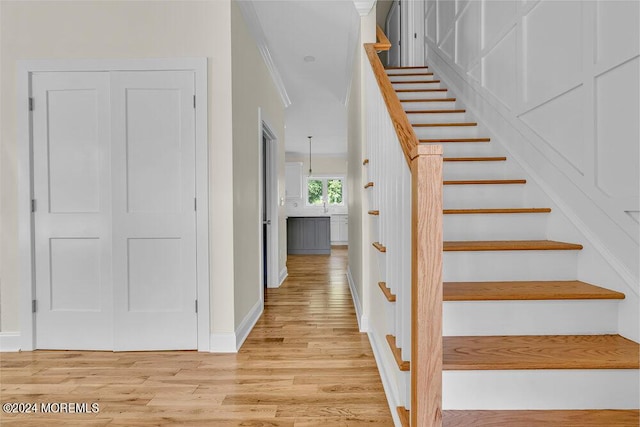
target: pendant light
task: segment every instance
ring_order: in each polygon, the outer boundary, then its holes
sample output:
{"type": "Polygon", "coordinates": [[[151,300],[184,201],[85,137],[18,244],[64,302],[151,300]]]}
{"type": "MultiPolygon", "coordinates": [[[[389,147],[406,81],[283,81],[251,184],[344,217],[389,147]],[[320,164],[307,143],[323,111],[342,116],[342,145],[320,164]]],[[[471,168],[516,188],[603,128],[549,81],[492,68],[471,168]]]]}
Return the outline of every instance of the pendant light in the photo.
{"type": "Polygon", "coordinates": [[[311,142],[312,136],[308,136],[309,140],[309,175],[310,176],[312,175],[311,158],[311,142]]]}

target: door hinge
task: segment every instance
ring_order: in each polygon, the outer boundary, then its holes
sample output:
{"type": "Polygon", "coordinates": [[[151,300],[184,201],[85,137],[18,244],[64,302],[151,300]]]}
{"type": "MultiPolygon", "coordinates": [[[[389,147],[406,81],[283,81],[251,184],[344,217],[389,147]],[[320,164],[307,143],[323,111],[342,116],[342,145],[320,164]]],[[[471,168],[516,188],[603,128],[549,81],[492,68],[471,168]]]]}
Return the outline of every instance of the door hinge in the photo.
{"type": "Polygon", "coordinates": [[[197,198],[194,198],[194,211],[197,211],[197,198]]]}
{"type": "Polygon", "coordinates": [[[29,106],[29,111],[33,111],[34,109],[34,99],[31,97],[29,97],[29,102],[28,100],[29,106]]]}
{"type": "Polygon", "coordinates": [[[198,313],[198,302],[199,301],[195,300],[195,312],[198,313]]]}
{"type": "Polygon", "coordinates": [[[193,107],[195,110],[196,106],[196,95],[193,95],[193,107]]]}
{"type": "Polygon", "coordinates": [[[34,298],[34,300],[32,300],[32,313],[36,313],[37,311],[37,302],[34,298]]]}
{"type": "Polygon", "coordinates": [[[33,214],[36,210],[36,201],[37,200],[33,199],[31,201],[31,211],[33,214]]]}

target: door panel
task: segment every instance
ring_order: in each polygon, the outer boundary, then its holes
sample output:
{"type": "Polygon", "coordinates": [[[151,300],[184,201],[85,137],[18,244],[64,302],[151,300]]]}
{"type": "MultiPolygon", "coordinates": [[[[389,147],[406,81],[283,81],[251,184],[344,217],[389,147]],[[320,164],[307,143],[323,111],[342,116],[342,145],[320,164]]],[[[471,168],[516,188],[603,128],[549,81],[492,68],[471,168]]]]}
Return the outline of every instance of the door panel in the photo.
{"type": "Polygon", "coordinates": [[[111,100],[114,135],[112,151],[113,163],[113,213],[115,350],[146,349],[197,349],[195,234],[195,123],[193,103],[194,85],[194,72],[165,72],[112,72],[111,100]]]}
{"type": "Polygon", "coordinates": [[[111,272],[110,187],[109,174],[110,152],[109,73],[34,73],[32,77],[32,93],[34,100],[33,123],[33,162],[35,210],[34,214],[36,299],[38,303],[36,319],[36,348],[51,349],[91,349],[100,350],[112,348],[112,302],[111,272]]]}

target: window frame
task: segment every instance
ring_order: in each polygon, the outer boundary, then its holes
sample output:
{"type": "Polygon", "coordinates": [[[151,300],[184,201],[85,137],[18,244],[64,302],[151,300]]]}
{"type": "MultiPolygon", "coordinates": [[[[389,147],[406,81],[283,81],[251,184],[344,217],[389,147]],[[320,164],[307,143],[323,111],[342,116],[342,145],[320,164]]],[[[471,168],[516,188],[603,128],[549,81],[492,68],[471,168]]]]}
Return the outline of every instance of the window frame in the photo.
{"type": "Polygon", "coordinates": [[[322,175],[312,175],[304,177],[304,199],[306,207],[323,207],[325,202],[328,209],[329,208],[334,207],[334,208],[345,207],[347,206],[346,197],[347,199],[346,184],[346,175],[332,174],[322,175]],[[342,182],[342,203],[329,203],[328,198],[328,181],[337,179],[342,182]],[[322,182],[322,197],[323,203],[317,204],[313,204],[309,203],[309,180],[318,180],[322,182]]]}

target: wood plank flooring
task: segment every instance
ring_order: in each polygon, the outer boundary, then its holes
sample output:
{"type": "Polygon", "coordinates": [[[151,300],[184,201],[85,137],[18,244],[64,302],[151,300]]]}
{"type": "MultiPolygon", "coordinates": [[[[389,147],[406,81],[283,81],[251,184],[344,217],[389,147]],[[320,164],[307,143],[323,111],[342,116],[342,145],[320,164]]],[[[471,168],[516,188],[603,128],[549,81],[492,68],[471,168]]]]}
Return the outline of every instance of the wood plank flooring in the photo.
{"type": "Polygon", "coordinates": [[[97,402],[100,410],[94,414],[0,414],[0,426],[157,426],[164,425],[187,426],[272,426],[393,426],[391,416],[367,336],[359,332],[346,277],[346,249],[334,249],[331,256],[289,256],[289,277],[280,289],[268,289],[265,312],[238,354],[214,354],[189,351],[151,352],[122,352],[41,351],[0,354],[0,402],[97,402]]]}

